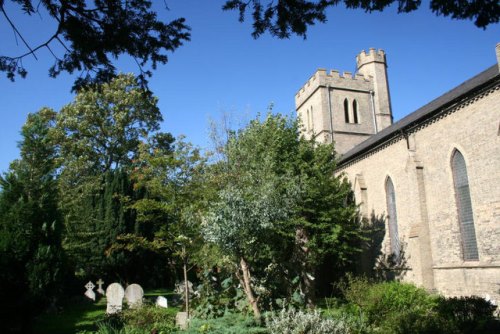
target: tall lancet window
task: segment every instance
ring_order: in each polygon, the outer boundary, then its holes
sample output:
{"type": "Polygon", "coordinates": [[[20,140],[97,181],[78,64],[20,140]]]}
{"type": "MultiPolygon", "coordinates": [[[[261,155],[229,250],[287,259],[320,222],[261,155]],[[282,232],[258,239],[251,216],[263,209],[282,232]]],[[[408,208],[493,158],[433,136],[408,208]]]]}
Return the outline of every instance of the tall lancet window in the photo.
{"type": "Polygon", "coordinates": [[[352,104],[353,108],[353,122],[357,124],[359,123],[358,116],[358,105],[356,99],[354,99],[352,104]]]}
{"type": "Polygon", "coordinates": [[[306,120],[307,124],[306,122],[307,128],[306,126],[307,131],[311,131],[310,115],[310,111],[308,108],[306,111],[306,120]]]}
{"type": "Polygon", "coordinates": [[[344,109],[345,121],[346,123],[350,123],[349,112],[349,104],[347,98],[345,98],[344,103],[344,109]]]}
{"type": "Polygon", "coordinates": [[[309,130],[310,132],[314,132],[314,121],[313,106],[311,106],[310,113],[310,128],[309,130]]]}
{"type": "Polygon", "coordinates": [[[398,232],[396,202],[395,192],[393,184],[391,178],[387,177],[385,188],[386,192],[386,196],[388,217],[389,232],[391,252],[395,257],[398,262],[400,255],[400,242],[398,232]]]}
{"type": "Polygon", "coordinates": [[[457,150],[455,150],[451,161],[457,206],[458,212],[458,216],[462,240],[463,256],[464,260],[479,260],[474,223],[473,218],[473,214],[467,173],[465,161],[463,155],[457,150]]]}

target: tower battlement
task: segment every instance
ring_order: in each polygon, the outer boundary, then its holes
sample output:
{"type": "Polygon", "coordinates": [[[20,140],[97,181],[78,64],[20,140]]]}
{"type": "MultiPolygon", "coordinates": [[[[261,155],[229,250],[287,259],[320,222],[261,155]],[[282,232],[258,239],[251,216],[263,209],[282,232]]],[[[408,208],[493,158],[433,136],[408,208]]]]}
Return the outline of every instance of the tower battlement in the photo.
{"type": "Polygon", "coordinates": [[[363,51],[356,56],[356,72],[328,70],[321,68],[317,69],[314,73],[296,93],[295,98],[296,111],[304,127],[303,134],[308,138],[312,138],[319,142],[335,142],[337,152],[343,154],[372,135],[377,133],[392,124],[392,117],[388,84],[386,56],[384,50],[371,48],[368,52],[363,51]]]}
{"type": "Polygon", "coordinates": [[[368,52],[364,50],[361,51],[356,57],[357,70],[358,69],[360,69],[363,65],[374,62],[385,63],[386,63],[386,58],[384,50],[381,49],[377,50],[374,48],[370,48],[368,52]]]}
{"type": "Polygon", "coordinates": [[[333,88],[352,88],[356,87],[359,89],[371,89],[372,76],[358,73],[353,76],[352,72],[346,71],[341,73],[337,70],[331,70],[328,74],[326,69],[320,67],[299,90],[295,96],[296,103],[300,104],[320,86],[329,86],[333,88]]]}

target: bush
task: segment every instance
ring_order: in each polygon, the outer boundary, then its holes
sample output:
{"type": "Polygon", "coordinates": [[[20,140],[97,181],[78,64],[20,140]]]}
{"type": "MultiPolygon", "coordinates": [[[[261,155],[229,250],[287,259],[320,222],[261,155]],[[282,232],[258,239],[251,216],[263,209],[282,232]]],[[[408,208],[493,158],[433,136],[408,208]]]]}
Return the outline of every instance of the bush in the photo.
{"type": "Polygon", "coordinates": [[[477,296],[470,296],[466,297],[441,298],[439,301],[438,310],[441,316],[451,320],[460,331],[462,333],[491,333],[495,332],[500,333],[500,325],[495,319],[493,314],[496,308],[494,305],[482,298],[477,296]]]}
{"type": "Polygon", "coordinates": [[[338,333],[347,334],[351,333],[350,328],[344,319],[323,319],[318,311],[306,311],[290,309],[284,309],[277,313],[272,313],[266,317],[266,324],[270,334],[333,334],[338,333]]]}
{"type": "Polygon", "coordinates": [[[346,300],[359,308],[360,313],[365,315],[368,323],[372,326],[374,332],[384,333],[454,333],[457,331],[453,322],[440,315],[437,309],[439,302],[439,297],[429,294],[426,291],[411,284],[395,282],[371,283],[365,279],[355,278],[350,278],[349,283],[343,290],[346,300]]]}
{"type": "Polygon", "coordinates": [[[211,319],[204,319],[194,318],[190,320],[189,327],[186,331],[179,332],[185,334],[198,334],[202,333],[219,334],[239,334],[243,333],[248,334],[264,334],[269,332],[266,329],[262,327],[255,321],[253,317],[249,317],[241,314],[231,313],[227,313],[222,317],[211,319]]]}
{"type": "Polygon", "coordinates": [[[142,308],[136,309],[128,309],[118,314],[110,316],[96,324],[98,329],[94,334],[149,334],[153,333],[160,334],[168,334],[176,332],[175,321],[175,315],[176,309],[168,309],[158,308],[155,306],[146,304],[142,308]]]}

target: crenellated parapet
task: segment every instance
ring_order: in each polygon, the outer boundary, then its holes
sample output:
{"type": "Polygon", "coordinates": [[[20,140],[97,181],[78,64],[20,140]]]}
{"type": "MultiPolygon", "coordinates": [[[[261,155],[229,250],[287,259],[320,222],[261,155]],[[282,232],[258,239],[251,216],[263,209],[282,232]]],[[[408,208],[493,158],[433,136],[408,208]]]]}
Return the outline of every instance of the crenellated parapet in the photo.
{"type": "Polygon", "coordinates": [[[296,105],[299,106],[312,94],[320,87],[329,87],[333,89],[358,90],[369,91],[373,89],[372,76],[357,73],[354,75],[348,71],[341,73],[337,70],[331,70],[328,74],[326,69],[320,67],[309,79],[296,94],[295,97],[296,105]]]}
{"type": "Polygon", "coordinates": [[[386,64],[386,56],[384,50],[381,49],[377,50],[374,48],[370,48],[368,52],[364,50],[362,50],[356,57],[356,62],[358,71],[363,65],[374,62],[382,63],[386,64]]]}

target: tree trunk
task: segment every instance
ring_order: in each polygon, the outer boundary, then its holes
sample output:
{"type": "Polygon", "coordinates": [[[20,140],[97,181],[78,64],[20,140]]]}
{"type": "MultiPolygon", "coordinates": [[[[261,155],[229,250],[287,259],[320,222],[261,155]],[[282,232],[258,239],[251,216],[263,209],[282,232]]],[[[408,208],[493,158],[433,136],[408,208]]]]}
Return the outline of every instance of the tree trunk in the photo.
{"type": "Polygon", "coordinates": [[[184,286],[185,292],[184,290],[185,296],[184,295],[185,300],[185,308],[187,315],[188,320],[189,318],[189,288],[187,274],[187,256],[186,258],[185,253],[186,251],[184,246],[183,249],[183,255],[184,253],[183,262],[183,266],[184,282],[184,286]]]}
{"type": "Polygon", "coordinates": [[[315,301],[316,297],[315,292],[315,278],[314,276],[315,272],[314,268],[310,264],[310,251],[307,245],[309,239],[306,231],[302,227],[298,227],[296,231],[296,244],[298,253],[298,257],[300,266],[301,287],[303,292],[305,296],[305,300],[307,307],[311,308],[315,308],[315,301]]]}
{"type": "Polygon", "coordinates": [[[260,320],[261,316],[260,310],[259,310],[257,301],[254,295],[253,291],[251,287],[251,278],[250,271],[246,260],[242,257],[241,256],[240,263],[241,270],[243,274],[243,286],[249,302],[251,306],[256,320],[260,320]]]}

